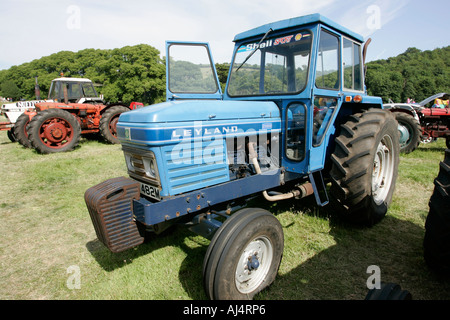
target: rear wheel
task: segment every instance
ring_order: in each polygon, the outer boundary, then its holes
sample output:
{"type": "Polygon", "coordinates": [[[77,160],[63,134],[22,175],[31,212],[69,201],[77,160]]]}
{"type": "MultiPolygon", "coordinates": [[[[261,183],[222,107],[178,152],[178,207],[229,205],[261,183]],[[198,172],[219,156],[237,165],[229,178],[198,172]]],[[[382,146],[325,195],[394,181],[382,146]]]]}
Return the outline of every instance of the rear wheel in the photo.
{"type": "Polygon", "coordinates": [[[398,123],[398,129],[400,137],[399,136],[400,146],[400,152],[405,153],[409,153],[415,150],[418,146],[421,140],[421,136],[422,132],[420,125],[414,118],[414,117],[409,114],[401,112],[395,112],[395,117],[398,123]]]}
{"type": "Polygon", "coordinates": [[[278,220],[268,211],[255,208],[247,208],[239,211],[226,221],[214,236],[206,253],[203,266],[203,277],[205,290],[209,298],[221,300],[230,299],[251,299],[256,294],[271,284],[275,278],[281,261],[284,245],[284,238],[282,228],[278,220]]]}
{"type": "Polygon", "coordinates": [[[425,225],[424,250],[424,258],[428,266],[439,273],[446,274],[450,271],[450,213],[448,208],[450,207],[450,149],[446,149],[444,161],[440,163],[440,168],[439,173],[434,182],[435,185],[434,190],[429,202],[429,211],[425,225]]]}
{"type": "Polygon", "coordinates": [[[31,144],[29,140],[27,131],[27,127],[30,121],[29,115],[22,113],[18,118],[14,126],[13,131],[17,141],[23,146],[27,148],[31,148],[31,144]]]}
{"type": "Polygon", "coordinates": [[[401,289],[400,285],[393,283],[382,283],[379,289],[371,289],[366,296],[365,300],[412,300],[412,296],[410,292],[406,290],[401,289]]]}
{"type": "Polygon", "coordinates": [[[38,112],[31,120],[28,129],[28,133],[31,144],[35,149],[41,153],[50,153],[72,151],[78,144],[80,139],[81,133],[80,125],[75,117],[67,111],[59,109],[49,109],[38,112]]]}
{"type": "Polygon", "coordinates": [[[11,142],[16,142],[17,140],[14,134],[13,129],[11,129],[7,131],[7,135],[11,142]]]}
{"type": "Polygon", "coordinates": [[[121,143],[120,142],[117,137],[117,128],[116,128],[119,117],[122,113],[130,110],[129,108],[122,106],[114,106],[105,111],[102,116],[100,122],[100,131],[102,136],[107,142],[115,144],[121,143]]]}
{"type": "Polygon", "coordinates": [[[394,192],[399,160],[399,150],[397,122],[391,112],[379,109],[370,109],[365,112],[353,115],[341,127],[341,133],[336,139],[336,147],[332,157],[332,168],[330,173],[332,180],[330,194],[345,218],[352,222],[367,225],[372,225],[378,222],[385,216],[394,192]]]}

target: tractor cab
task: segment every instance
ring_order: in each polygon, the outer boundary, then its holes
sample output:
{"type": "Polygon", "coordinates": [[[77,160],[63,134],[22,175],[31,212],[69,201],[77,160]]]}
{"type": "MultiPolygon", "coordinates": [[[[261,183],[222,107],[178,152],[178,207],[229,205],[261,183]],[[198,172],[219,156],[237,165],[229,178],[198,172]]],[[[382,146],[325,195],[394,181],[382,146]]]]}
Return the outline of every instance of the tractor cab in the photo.
{"type": "MultiPolygon", "coordinates": [[[[332,148],[327,148],[336,130],[335,124],[338,117],[343,117],[370,106],[381,107],[381,99],[377,97],[370,97],[365,94],[364,76],[363,37],[318,14],[314,14],[271,23],[239,34],[234,37],[235,46],[225,89],[222,91],[215,68],[214,62],[207,43],[179,42],[166,42],[167,101],[193,99],[252,101],[246,107],[258,109],[258,102],[271,101],[279,109],[280,129],[286,133],[281,136],[281,164],[289,172],[302,174],[323,169],[332,148]]],[[[218,109],[210,113],[217,117],[226,111],[218,105],[218,109]]],[[[234,114],[234,118],[242,118],[241,114],[234,114]]]]}
{"type": "Polygon", "coordinates": [[[51,84],[49,92],[48,99],[56,102],[75,103],[84,103],[89,102],[98,103],[102,103],[102,99],[98,95],[91,80],[82,78],[70,78],[62,77],[53,80],[51,84]]]}

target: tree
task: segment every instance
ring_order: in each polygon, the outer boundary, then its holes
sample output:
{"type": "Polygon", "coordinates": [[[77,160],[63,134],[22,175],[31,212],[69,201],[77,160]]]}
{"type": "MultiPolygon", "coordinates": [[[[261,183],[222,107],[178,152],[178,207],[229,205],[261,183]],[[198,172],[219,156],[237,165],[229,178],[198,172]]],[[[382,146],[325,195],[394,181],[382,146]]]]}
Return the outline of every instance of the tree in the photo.
{"type": "Polygon", "coordinates": [[[12,81],[10,80],[5,80],[1,85],[1,92],[2,96],[9,98],[11,98],[14,100],[18,100],[20,99],[22,95],[21,91],[17,85],[12,81]]]}
{"type": "Polygon", "coordinates": [[[450,87],[450,46],[445,47],[432,50],[422,51],[416,48],[409,48],[403,53],[397,56],[384,60],[379,60],[367,63],[366,85],[369,94],[382,97],[383,101],[386,102],[391,99],[395,102],[405,102],[409,98],[420,101],[434,94],[441,92],[448,92],[450,87]]]}
{"type": "Polygon", "coordinates": [[[217,63],[215,65],[216,69],[220,84],[221,84],[222,92],[224,92],[226,83],[227,81],[230,65],[229,63],[225,63],[221,64],[217,63]]]}

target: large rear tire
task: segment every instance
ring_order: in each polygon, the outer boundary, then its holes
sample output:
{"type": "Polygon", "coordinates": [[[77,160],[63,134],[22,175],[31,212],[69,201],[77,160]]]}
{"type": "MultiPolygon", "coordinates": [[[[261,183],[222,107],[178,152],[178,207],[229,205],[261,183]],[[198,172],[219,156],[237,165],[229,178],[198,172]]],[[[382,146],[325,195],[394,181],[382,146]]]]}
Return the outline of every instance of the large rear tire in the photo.
{"type": "Polygon", "coordinates": [[[332,167],[330,174],[332,179],[331,196],[345,218],[354,223],[366,225],[372,225],[378,222],[386,215],[388,207],[391,203],[398,172],[399,156],[399,138],[397,122],[391,112],[380,109],[370,109],[363,112],[350,116],[348,121],[341,126],[340,135],[335,139],[336,145],[335,150],[331,157],[332,167]]]}
{"type": "Polygon", "coordinates": [[[450,213],[449,209],[450,205],[450,149],[446,149],[444,161],[440,163],[440,168],[439,173],[434,182],[435,186],[429,202],[429,211],[425,225],[424,250],[424,259],[429,267],[439,273],[446,274],[450,271],[450,213]]]}
{"type": "Polygon", "coordinates": [[[397,284],[393,283],[382,283],[380,289],[371,289],[366,296],[365,300],[412,300],[412,296],[410,292],[406,290],[402,290],[401,286],[397,284]]]}
{"type": "Polygon", "coordinates": [[[203,270],[204,287],[209,299],[226,300],[236,299],[243,300],[252,299],[256,294],[271,284],[275,279],[282,257],[284,245],[283,231],[280,222],[269,212],[263,209],[250,208],[240,210],[227,220],[213,237],[204,259],[203,270]]]}
{"type": "Polygon", "coordinates": [[[32,119],[28,127],[28,134],[32,147],[36,149],[39,152],[44,154],[48,153],[65,152],[73,150],[78,145],[81,135],[81,130],[80,125],[76,118],[73,115],[66,111],[61,109],[48,109],[38,112],[32,119]]]}
{"type": "Polygon", "coordinates": [[[130,109],[126,107],[122,106],[113,106],[104,112],[100,120],[100,132],[103,138],[109,143],[116,144],[120,143],[117,137],[117,128],[116,128],[119,117],[124,112],[130,111],[130,109]]]}

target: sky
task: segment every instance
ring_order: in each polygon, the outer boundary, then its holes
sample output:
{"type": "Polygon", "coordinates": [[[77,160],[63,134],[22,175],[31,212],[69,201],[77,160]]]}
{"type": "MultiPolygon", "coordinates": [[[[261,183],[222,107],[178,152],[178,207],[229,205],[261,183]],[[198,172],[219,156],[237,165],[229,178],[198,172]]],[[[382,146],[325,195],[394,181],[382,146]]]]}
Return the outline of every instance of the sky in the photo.
{"type": "Polygon", "coordinates": [[[8,68],[65,50],[76,52],[87,48],[102,49],[110,49],[141,44],[148,44],[159,50],[162,57],[165,56],[165,40],[200,41],[209,42],[215,63],[230,62],[234,43],[232,41],[237,34],[264,24],[294,17],[315,13],[319,13],[368,39],[372,39],[368,49],[367,61],[390,58],[404,52],[408,47],[415,47],[423,51],[449,46],[450,40],[448,13],[450,8],[449,0],[275,0],[107,0],[0,0],[1,23],[0,32],[0,70],[8,68]]]}

